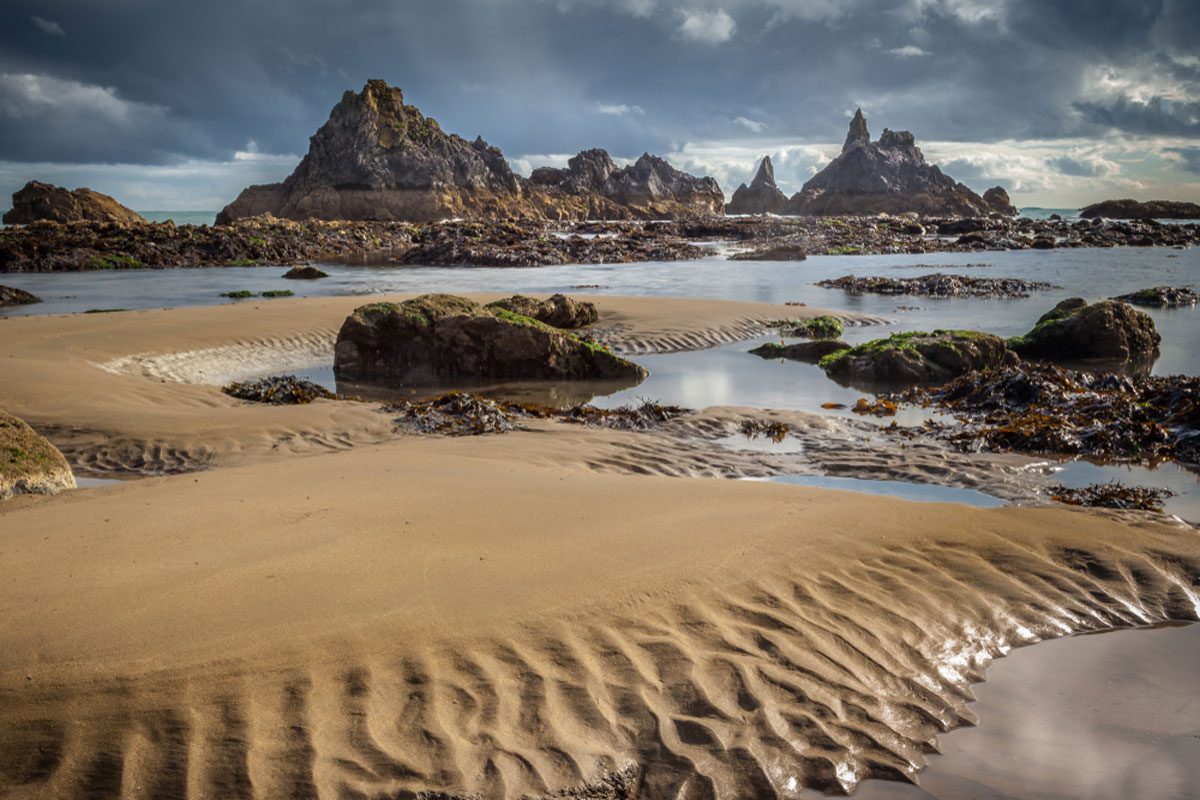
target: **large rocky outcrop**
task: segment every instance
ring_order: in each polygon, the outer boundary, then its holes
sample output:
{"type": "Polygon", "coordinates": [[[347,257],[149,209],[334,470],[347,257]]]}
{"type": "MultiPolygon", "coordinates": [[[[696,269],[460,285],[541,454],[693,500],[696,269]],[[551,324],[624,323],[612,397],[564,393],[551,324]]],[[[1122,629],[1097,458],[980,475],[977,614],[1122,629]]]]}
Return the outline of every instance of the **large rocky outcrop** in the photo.
{"type": "Polygon", "coordinates": [[[947,175],[935,165],[927,164],[911,132],[885,130],[878,142],[872,142],[860,108],[852,120],[841,154],[788,200],[783,213],[798,215],[851,215],[914,212],[929,215],[984,216],[992,213],[1009,214],[1015,212],[1002,189],[989,190],[998,207],[947,175]]]}
{"type": "Polygon", "coordinates": [[[594,218],[675,218],[723,213],[724,197],[716,180],[709,177],[698,178],[674,168],[662,158],[645,153],[633,164],[619,169],[605,150],[597,148],[580,152],[569,160],[566,168],[541,167],[533,171],[528,181],[538,190],[589,199],[588,208],[594,218]]]}
{"type": "Polygon", "coordinates": [[[464,378],[494,378],[560,380],[595,379],[641,381],[648,373],[641,367],[616,356],[600,346],[512,311],[488,308],[462,297],[441,294],[423,296],[400,303],[377,303],[357,308],[340,328],[335,349],[334,372],[339,381],[398,381],[433,384],[464,378]]]}
{"type": "Polygon", "coordinates": [[[69,465],[59,450],[21,419],[0,411],[0,501],[21,493],[54,494],[61,490],[75,488],[76,483],[69,465]]]}
{"type": "Polygon", "coordinates": [[[781,213],[788,199],[778,188],[775,182],[772,162],[768,156],[763,156],[757,172],[750,185],[740,184],[725,209],[727,214],[756,214],[781,213]]]}
{"type": "Polygon", "coordinates": [[[1157,355],[1161,339],[1150,316],[1116,300],[1106,300],[1089,305],[1081,298],[1070,298],[1061,302],[1039,319],[1032,330],[1022,336],[1008,340],[1008,345],[1022,356],[1068,363],[1089,360],[1117,362],[1151,363],[1157,355]]]}
{"type": "Polygon", "coordinates": [[[110,222],[121,224],[145,224],[146,220],[138,214],[122,205],[110,196],[83,187],[73,191],[38,181],[30,181],[20,190],[13,193],[13,208],[4,214],[2,220],[6,224],[27,224],[42,220],[64,223],[87,221],[110,222]]]}
{"type": "Polygon", "coordinates": [[[1151,201],[1141,202],[1129,199],[1103,201],[1081,209],[1080,216],[1086,219],[1100,218],[1117,219],[1200,219],[1200,204],[1187,202],[1165,201],[1151,201]]]}
{"type": "Polygon", "coordinates": [[[702,213],[720,213],[724,200],[714,179],[699,179],[673,169],[663,160],[646,154],[634,164],[618,171],[603,150],[582,152],[555,181],[540,169],[540,180],[526,180],[513,173],[500,150],[477,138],[472,142],[442,131],[437,122],[403,100],[402,91],[379,80],[370,80],[359,94],[348,90],[325,123],[310,140],[309,152],[284,183],[248,187],[216,217],[218,225],[260,214],[298,220],[313,218],[328,220],[427,221],[458,217],[482,219],[565,219],[693,216],[702,213]]]}

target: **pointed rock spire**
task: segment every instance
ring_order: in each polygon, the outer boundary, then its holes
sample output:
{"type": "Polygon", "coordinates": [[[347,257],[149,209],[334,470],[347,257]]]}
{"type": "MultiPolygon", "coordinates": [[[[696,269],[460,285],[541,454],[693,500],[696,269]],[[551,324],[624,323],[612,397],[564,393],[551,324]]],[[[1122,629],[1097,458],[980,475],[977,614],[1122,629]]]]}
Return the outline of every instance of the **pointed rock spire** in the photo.
{"type": "Polygon", "coordinates": [[[842,152],[846,152],[853,147],[861,144],[864,145],[870,143],[870,137],[865,118],[859,107],[850,123],[846,140],[845,140],[842,152]]]}
{"type": "Polygon", "coordinates": [[[764,186],[775,187],[775,182],[773,168],[769,155],[765,155],[762,159],[756,175],[751,184],[752,187],[764,186]]]}

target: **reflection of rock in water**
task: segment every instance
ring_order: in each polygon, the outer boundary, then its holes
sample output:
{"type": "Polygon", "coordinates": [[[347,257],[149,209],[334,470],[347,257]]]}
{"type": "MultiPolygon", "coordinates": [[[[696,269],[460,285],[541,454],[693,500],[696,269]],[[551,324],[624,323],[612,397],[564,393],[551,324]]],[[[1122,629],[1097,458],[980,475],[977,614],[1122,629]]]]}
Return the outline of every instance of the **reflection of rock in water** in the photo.
{"type": "Polygon", "coordinates": [[[636,379],[593,381],[503,381],[483,379],[477,380],[462,379],[437,385],[405,382],[372,384],[346,381],[337,381],[337,391],[339,395],[386,402],[401,399],[431,399],[455,390],[468,391],[491,399],[535,404],[557,409],[564,409],[591,402],[594,398],[610,395],[639,385],[643,378],[636,379]]]}

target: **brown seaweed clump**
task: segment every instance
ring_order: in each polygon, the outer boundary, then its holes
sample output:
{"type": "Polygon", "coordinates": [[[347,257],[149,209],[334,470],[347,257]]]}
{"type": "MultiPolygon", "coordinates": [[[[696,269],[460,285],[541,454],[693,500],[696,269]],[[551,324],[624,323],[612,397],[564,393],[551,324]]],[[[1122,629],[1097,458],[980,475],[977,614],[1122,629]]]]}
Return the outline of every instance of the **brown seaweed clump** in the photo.
{"type": "Polygon", "coordinates": [[[637,430],[642,431],[656,429],[678,416],[689,413],[690,409],[672,405],[665,406],[653,401],[646,400],[637,406],[627,405],[612,409],[604,409],[589,405],[581,405],[556,413],[559,418],[569,422],[622,430],[637,430]]]}
{"type": "Polygon", "coordinates": [[[940,387],[926,389],[916,388],[888,396],[888,400],[949,409],[965,424],[943,430],[940,435],[963,450],[1078,455],[1111,461],[1159,463],[1168,459],[1193,465],[1200,462],[1200,378],[1183,376],[1159,377],[1130,377],[1109,373],[1086,373],[1043,364],[1025,364],[966,374],[940,387]]]}
{"type": "Polygon", "coordinates": [[[495,400],[460,391],[454,391],[432,399],[412,401],[406,400],[384,407],[384,411],[401,413],[395,421],[398,429],[413,433],[435,433],[453,436],[476,435],[491,433],[505,433],[523,428],[520,420],[532,417],[545,417],[553,413],[548,409],[530,404],[495,400]]]}
{"type": "Polygon", "coordinates": [[[254,381],[236,382],[222,388],[223,392],[239,399],[255,402],[279,405],[306,404],[318,399],[338,399],[337,395],[330,392],[318,384],[300,379],[293,375],[265,377],[254,381]]]}
{"type": "Polygon", "coordinates": [[[1142,510],[1160,514],[1164,512],[1163,500],[1176,494],[1168,489],[1136,486],[1128,486],[1114,481],[1109,483],[1089,485],[1085,487],[1073,488],[1060,485],[1051,487],[1051,499],[1069,505],[1121,509],[1142,510]]]}
{"type": "Polygon", "coordinates": [[[791,425],[778,421],[771,421],[756,419],[747,419],[742,422],[740,432],[748,439],[756,439],[761,436],[773,442],[778,443],[782,442],[791,429],[791,425]]]}

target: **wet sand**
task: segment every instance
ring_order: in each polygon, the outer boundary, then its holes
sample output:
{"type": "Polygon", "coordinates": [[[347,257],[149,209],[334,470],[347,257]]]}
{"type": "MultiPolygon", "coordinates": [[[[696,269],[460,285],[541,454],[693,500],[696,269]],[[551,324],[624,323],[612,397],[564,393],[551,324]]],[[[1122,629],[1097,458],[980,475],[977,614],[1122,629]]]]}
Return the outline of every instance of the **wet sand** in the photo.
{"type": "MultiPolygon", "coordinates": [[[[841,793],[867,777],[911,780],[946,730],[973,721],[970,688],[993,658],[1020,644],[1080,631],[1197,617],[1200,540],[1192,529],[1137,515],[1102,515],[1063,509],[983,509],[754,482],[664,477],[698,474],[673,452],[618,432],[549,425],[514,434],[475,438],[395,437],[388,417],[367,404],[320,402],[296,408],[252,407],[144,365],[169,353],[257,347],[336,327],[334,320],[360,298],[249,306],[6,321],[0,345],[0,404],[49,428],[84,465],[90,452],[127,467],[173,451],[184,467],[212,469],[0,504],[0,642],[0,795],[19,797],[224,797],[407,796],[425,789],[498,798],[545,795],[617,776],[616,783],[651,797],[795,796],[805,786],[841,793]]],[[[781,309],[679,301],[674,318],[654,299],[619,307],[630,329],[658,336],[708,335],[781,309]]],[[[693,426],[725,432],[741,412],[714,410],[693,426]]]]}
{"type": "Polygon", "coordinates": [[[1200,784],[1200,638],[1200,627],[1192,624],[1071,637],[1016,651],[989,669],[987,682],[973,689],[978,700],[969,707],[979,717],[979,727],[955,732],[941,739],[942,751],[919,776],[920,787],[873,781],[861,784],[855,796],[863,800],[952,800],[966,797],[988,800],[1016,797],[1044,800],[1154,798],[1158,800],[1191,800],[1200,784]]]}

